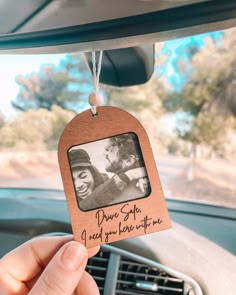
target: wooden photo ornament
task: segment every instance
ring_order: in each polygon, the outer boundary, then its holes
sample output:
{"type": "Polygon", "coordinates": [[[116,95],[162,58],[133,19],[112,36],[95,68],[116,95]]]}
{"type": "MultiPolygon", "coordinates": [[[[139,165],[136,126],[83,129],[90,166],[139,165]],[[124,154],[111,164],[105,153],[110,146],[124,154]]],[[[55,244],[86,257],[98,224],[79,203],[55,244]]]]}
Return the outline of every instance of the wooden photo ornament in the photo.
{"type": "Polygon", "coordinates": [[[149,140],[144,128],[135,117],[123,110],[108,106],[97,107],[97,117],[88,110],[76,116],[65,128],[60,139],[58,149],[58,158],[71,221],[74,238],[89,248],[98,245],[166,229],[171,227],[170,221],[149,140]]]}

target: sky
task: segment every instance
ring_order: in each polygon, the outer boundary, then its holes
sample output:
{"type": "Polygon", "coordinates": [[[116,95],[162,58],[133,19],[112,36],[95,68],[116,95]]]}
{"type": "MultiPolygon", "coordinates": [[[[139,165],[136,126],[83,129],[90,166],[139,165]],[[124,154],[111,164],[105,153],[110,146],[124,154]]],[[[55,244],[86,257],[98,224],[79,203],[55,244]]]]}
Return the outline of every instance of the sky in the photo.
{"type": "MultiPolygon", "coordinates": [[[[188,54],[186,54],[186,48],[191,46],[195,46],[199,48],[203,47],[205,43],[206,38],[211,38],[216,41],[220,40],[223,35],[223,31],[217,31],[219,32],[214,32],[197,35],[184,38],[171,40],[166,42],[165,43],[160,53],[165,55],[169,58],[166,59],[164,66],[156,70],[159,76],[165,74],[167,79],[172,86],[172,90],[180,90],[184,82],[179,74],[177,67],[177,62],[180,58],[187,62],[188,62],[189,58],[188,54]]],[[[155,57],[157,60],[159,55],[157,52],[155,57]]]]}
{"type": "MultiPolygon", "coordinates": [[[[50,64],[59,65],[61,59],[65,59],[66,54],[31,55],[0,55],[0,79],[1,83],[0,92],[0,110],[7,119],[11,118],[15,113],[11,106],[11,101],[15,99],[19,90],[19,87],[14,78],[19,74],[23,75],[27,75],[33,72],[38,72],[42,64],[50,64]]],[[[176,88],[173,90],[180,90],[183,84],[183,83],[176,67],[176,62],[180,56],[186,60],[187,56],[184,50],[186,46],[195,45],[199,47],[203,46],[205,38],[210,36],[214,39],[218,39],[222,36],[223,32],[217,32],[213,33],[209,33],[170,41],[166,42],[160,53],[168,56],[163,67],[156,70],[159,76],[165,74],[168,80],[176,88]]],[[[158,58],[158,54],[156,54],[156,58],[158,58]]]]}
{"type": "Polygon", "coordinates": [[[0,55],[0,79],[1,83],[0,90],[0,111],[7,117],[11,117],[14,113],[14,112],[11,106],[11,101],[14,100],[18,93],[19,87],[15,80],[15,77],[20,74],[25,75],[29,74],[33,72],[38,72],[42,64],[49,64],[54,63],[52,64],[58,65],[61,59],[65,57],[65,54],[35,55],[0,55]]]}

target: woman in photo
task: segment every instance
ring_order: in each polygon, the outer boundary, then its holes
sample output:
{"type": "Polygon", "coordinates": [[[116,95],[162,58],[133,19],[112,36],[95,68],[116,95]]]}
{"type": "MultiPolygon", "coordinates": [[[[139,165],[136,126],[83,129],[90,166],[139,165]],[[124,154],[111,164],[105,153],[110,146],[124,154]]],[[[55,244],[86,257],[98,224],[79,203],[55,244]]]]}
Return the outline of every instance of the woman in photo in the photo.
{"type": "Polygon", "coordinates": [[[100,173],[97,169],[91,162],[90,156],[88,154],[84,149],[73,149],[69,154],[70,162],[79,208],[85,211],[99,208],[113,204],[125,202],[136,199],[142,198],[148,196],[150,192],[150,188],[146,170],[141,154],[137,149],[135,141],[132,134],[123,134],[104,141],[104,158],[101,157],[101,161],[103,161],[106,171],[113,174],[109,180],[108,175],[100,173]]]}
{"type": "MultiPolygon", "coordinates": [[[[102,207],[118,202],[122,202],[142,197],[146,195],[149,188],[147,185],[146,171],[144,167],[138,167],[138,165],[133,165],[135,161],[126,160],[131,163],[131,170],[126,169],[125,171],[119,170],[119,174],[114,171],[108,171],[115,173],[110,179],[106,174],[99,172],[97,168],[92,164],[89,154],[83,149],[74,149],[69,152],[69,159],[78,203],[80,209],[85,211],[102,207]]],[[[130,151],[126,158],[134,159],[134,152],[130,151]]],[[[112,159],[112,165],[115,160],[111,155],[108,160],[112,159]]],[[[121,157],[119,160],[121,164],[123,160],[121,157]]],[[[124,141],[128,141],[126,137],[124,141]]]]}
{"type": "Polygon", "coordinates": [[[82,149],[78,149],[69,151],[69,157],[72,174],[76,193],[78,202],[86,198],[99,186],[105,182],[108,178],[107,174],[100,173],[96,167],[92,165],[90,157],[86,151],[82,149]]]}

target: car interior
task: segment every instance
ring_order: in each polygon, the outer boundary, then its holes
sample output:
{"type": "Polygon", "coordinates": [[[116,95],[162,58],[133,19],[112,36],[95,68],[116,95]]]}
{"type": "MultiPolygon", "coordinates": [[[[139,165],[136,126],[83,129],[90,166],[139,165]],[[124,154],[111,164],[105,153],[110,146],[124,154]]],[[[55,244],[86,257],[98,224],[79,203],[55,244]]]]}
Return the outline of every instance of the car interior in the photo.
{"type": "MultiPolygon", "coordinates": [[[[17,1],[9,0],[0,2],[0,18],[1,22],[0,49],[1,55],[39,55],[72,53],[77,52],[82,53],[91,72],[93,68],[91,51],[103,51],[102,68],[99,82],[106,87],[116,87],[120,89],[132,86],[142,85],[148,82],[154,74],[157,61],[156,47],[159,43],[210,32],[227,30],[236,27],[236,2],[227,0],[222,1],[188,0],[134,0],[130,1],[100,0],[23,0],[17,1]]],[[[173,228],[163,231],[102,245],[98,254],[88,260],[86,269],[94,278],[102,295],[164,294],[169,295],[236,295],[236,258],[236,207],[219,206],[200,202],[174,199],[166,197],[166,202],[173,228]]],[[[0,189],[0,257],[31,238],[43,235],[51,236],[71,234],[72,230],[64,191],[52,188],[42,189],[31,188],[30,183],[28,188],[12,188],[4,187],[0,189]]],[[[153,98],[146,97],[147,102],[153,98]]],[[[232,56],[236,54],[232,49],[232,56]]],[[[232,197],[236,197],[234,190],[232,197]]]]}

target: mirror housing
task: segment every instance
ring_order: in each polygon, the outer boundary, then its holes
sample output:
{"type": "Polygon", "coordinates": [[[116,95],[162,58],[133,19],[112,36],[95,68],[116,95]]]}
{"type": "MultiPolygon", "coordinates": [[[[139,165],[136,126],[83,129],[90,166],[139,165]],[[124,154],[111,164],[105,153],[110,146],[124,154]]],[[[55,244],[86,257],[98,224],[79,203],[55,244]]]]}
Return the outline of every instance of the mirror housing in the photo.
{"type": "MultiPolygon", "coordinates": [[[[155,45],[146,45],[144,46],[118,49],[110,50],[105,50],[103,53],[102,66],[102,70],[100,76],[100,82],[104,84],[121,87],[144,84],[146,82],[150,79],[154,71],[154,61],[155,45]]],[[[91,53],[85,53],[85,56],[88,62],[89,67],[92,73],[92,57],[91,53]]]]}

